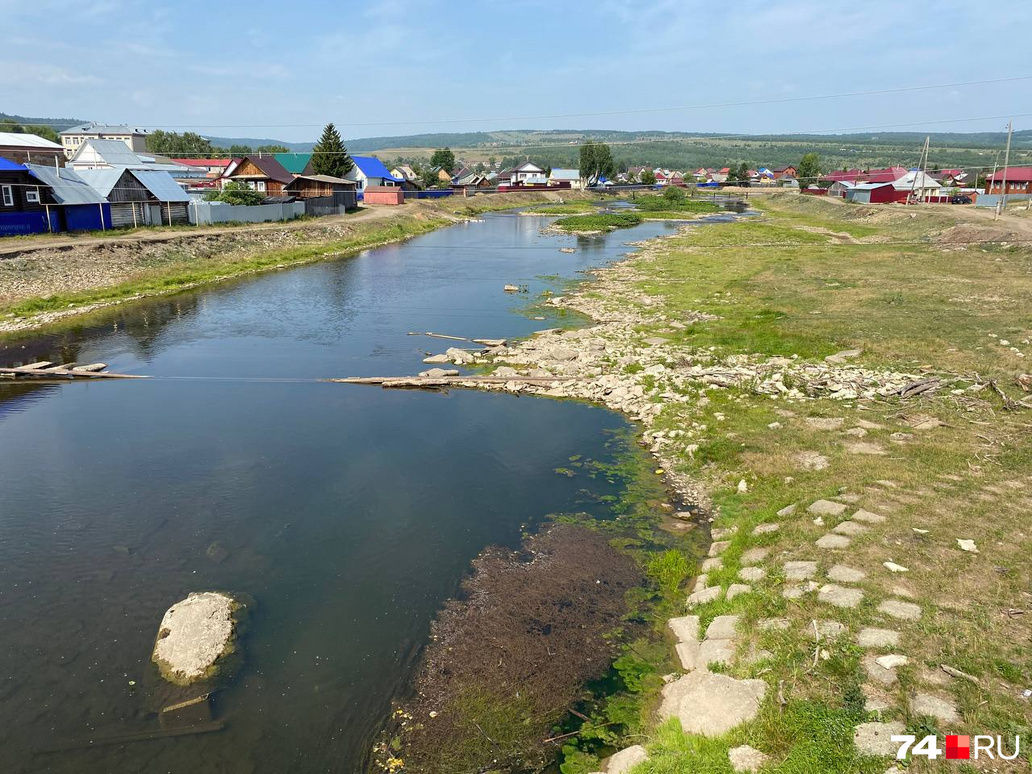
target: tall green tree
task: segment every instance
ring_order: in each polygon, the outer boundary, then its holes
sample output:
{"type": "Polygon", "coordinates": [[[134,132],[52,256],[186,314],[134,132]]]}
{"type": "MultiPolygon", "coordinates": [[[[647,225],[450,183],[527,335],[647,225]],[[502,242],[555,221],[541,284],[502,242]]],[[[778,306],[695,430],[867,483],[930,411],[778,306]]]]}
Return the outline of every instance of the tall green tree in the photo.
{"type": "Polygon", "coordinates": [[[809,152],[803,156],[797,169],[797,177],[800,187],[804,188],[812,184],[816,184],[820,175],[820,160],[819,155],[815,152],[809,152]]]}
{"type": "Polygon", "coordinates": [[[252,147],[250,146],[239,144],[232,144],[228,150],[229,155],[236,157],[249,155],[253,153],[252,147]]]}
{"type": "Polygon", "coordinates": [[[641,184],[650,186],[656,184],[656,177],[654,172],[650,169],[644,169],[640,174],[640,180],[641,184]]]}
{"type": "Polygon", "coordinates": [[[192,156],[197,157],[210,156],[215,153],[215,149],[209,140],[193,132],[186,132],[182,134],[160,130],[155,130],[148,135],[146,142],[149,151],[158,154],[176,157],[185,157],[192,156]]]}
{"type": "Polygon", "coordinates": [[[354,168],[354,164],[338,131],[332,122],[325,127],[319,140],[313,148],[312,167],[316,174],[327,175],[335,177],[342,177],[354,168]]]}
{"type": "Polygon", "coordinates": [[[600,178],[614,176],[616,168],[609,145],[603,143],[599,143],[589,140],[581,146],[579,166],[581,177],[587,180],[589,186],[599,182],[600,178]]]}
{"type": "Polygon", "coordinates": [[[11,133],[21,133],[32,134],[54,142],[61,142],[58,133],[51,127],[44,125],[22,125],[9,118],[0,120],[0,131],[11,133]]]}
{"type": "Polygon", "coordinates": [[[444,148],[436,149],[432,155],[430,161],[431,166],[439,167],[445,169],[450,173],[455,170],[456,161],[454,153],[448,146],[444,148]]]}
{"type": "Polygon", "coordinates": [[[256,150],[262,154],[286,153],[290,152],[288,147],[278,144],[267,145],[259,146],[256,150]]]}

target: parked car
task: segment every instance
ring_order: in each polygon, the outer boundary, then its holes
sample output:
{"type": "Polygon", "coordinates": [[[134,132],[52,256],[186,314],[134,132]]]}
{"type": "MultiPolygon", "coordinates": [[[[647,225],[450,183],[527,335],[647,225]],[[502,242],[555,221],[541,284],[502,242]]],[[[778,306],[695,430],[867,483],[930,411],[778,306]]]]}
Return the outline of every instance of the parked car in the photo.
{"type": "Polygon", "coordinates": [[[954,204],[972,204],[972,200],[970,196],[964,195],[952,196],[949,203],[954,204]]]}

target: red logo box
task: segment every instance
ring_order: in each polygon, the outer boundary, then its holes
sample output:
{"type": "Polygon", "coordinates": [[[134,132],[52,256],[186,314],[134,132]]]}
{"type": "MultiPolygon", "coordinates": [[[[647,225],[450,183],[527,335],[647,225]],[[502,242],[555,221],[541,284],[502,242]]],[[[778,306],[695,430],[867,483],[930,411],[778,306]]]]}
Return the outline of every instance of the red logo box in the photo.
{"type": "Polygon", "coordinates": [[[946,759],[970,759],[970,737],[965,735],[946,735],[946,759]]]}

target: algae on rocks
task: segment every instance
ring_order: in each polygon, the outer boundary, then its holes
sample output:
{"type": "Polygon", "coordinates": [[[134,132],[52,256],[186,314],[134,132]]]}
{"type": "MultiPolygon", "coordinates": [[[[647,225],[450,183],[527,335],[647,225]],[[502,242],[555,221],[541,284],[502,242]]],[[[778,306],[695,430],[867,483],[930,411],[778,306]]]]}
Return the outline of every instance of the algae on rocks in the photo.
{"type": "Polygon", "coordinates": [[[184,686],[213,679],[217,675],[226,676],[235,662],[227,657],[236,652],[239,630],[246,607],[244,603],[223,592],[191,592],[187,598],[171,606],[164,614],[155,643],[152,658],[163,678],[175,684],[184,686]]]}

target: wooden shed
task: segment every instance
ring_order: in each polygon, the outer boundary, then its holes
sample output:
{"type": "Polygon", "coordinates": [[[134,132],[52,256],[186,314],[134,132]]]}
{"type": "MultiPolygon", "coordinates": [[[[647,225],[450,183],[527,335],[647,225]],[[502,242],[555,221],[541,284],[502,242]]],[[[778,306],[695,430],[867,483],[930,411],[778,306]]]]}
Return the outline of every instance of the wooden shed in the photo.
{"type": "Polygon", "coordinates": [[[189,222],[187,209],[190,197],[167,172],[116,167],[108,169],[80,170],[78,175],[110,202],[113,227],[137,227],[145,225],[170,225],[189,222]]]}

